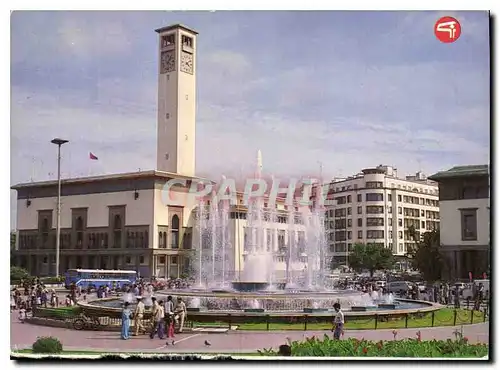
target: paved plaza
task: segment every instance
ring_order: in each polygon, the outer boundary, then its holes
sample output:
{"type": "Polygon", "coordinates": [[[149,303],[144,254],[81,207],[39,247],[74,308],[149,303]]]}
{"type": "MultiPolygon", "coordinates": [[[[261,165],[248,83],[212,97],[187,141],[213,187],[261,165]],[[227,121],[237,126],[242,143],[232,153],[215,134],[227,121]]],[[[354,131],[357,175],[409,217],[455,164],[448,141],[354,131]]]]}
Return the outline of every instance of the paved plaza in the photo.
{"type": "MultiPolygon", "coordinates": [[[[273,331],[269,332],[257,331],[234,331],[223,334],[203,333],[185,333],[176,335],[176,345],[165,346],[165,340],[155,339],[151,340],[148,336],[133,337],[129,340],[121,340],[118,332],[92,331],[77,331],[69,329],[47,327],[18,322],[17,311],[11,315],[11,350],[29,348],[37,338],[43,336],[55,336],[62,342],[64,350],[88,350],[118,352],[155,352],[176,353],[247,353],[254,352],[259,349],[272,347],[276,349],[281,344],[285,343],[286,339],[300,340],[308,336],[323,336],[325,333],[331,335],[330,331],[273,331]],[[206,346],[205,341],[209,341],[212,345],[206,346]]],[[[481,342],[486,344],[489,340],[489,323],[483,323],[463,326],[463,333],[471,343],[481,342]]],[[[354,337],[359,339],[363,338],[371,340],[393,340],[392,328],[387,330],[346,330],[345,338],[354,337]]],[[[422,340],[455,338],[454,331],[460,327],[447,327],[421,328],[422,340]]],[[[399,329],[397,339],[415,338],[418,329],[399,329]]]]}

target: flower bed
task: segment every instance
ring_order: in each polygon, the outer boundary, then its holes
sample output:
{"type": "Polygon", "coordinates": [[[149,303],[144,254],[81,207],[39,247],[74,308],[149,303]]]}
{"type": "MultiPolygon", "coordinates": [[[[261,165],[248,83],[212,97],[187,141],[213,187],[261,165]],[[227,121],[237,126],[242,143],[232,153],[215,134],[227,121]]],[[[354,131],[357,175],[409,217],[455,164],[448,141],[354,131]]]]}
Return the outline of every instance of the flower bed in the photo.
{"type": "MultiPolygon", "coordinates": [[[[418,331],[415,339],[385,341],[373,341],[353,339],[339,340],[334,340],[326,335],[321,339],[314,337],[308,338],[304,341],[289,341],[291,349],[292,356],[303,357],[380,357],[393,358],[397,357],[434,358],[482,358],[488,355],[488,344],[469,344],[466,337],[461,337],[456,340],[449,339],[445,341],[441,340],[422,341],[418,331]]],[[[279,353],[271,349],[265,349],[258,352],[262,355],[267,356],[275,356],[279,353]]]]}

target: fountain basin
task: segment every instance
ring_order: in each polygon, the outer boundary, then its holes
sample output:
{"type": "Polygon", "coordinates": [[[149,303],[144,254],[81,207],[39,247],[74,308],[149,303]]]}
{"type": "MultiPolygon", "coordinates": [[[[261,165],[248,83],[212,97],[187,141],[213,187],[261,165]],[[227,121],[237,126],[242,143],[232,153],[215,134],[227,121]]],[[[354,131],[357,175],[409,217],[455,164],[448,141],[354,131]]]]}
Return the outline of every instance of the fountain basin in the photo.
{"type": "Polygon", "coordinates": [[[321,313],[328,312],[330,311],[326,308],[304,308],[303,311],[305,313],[321,313]]]}
{"type": "Polygon", "coordinates": [[[188,307],[187,310],[187,312],[200,312],[200,308],[198,307],[188,307]]]}
{"type": "Polygon", "coordinates": [[[382,303],[384,304],[377,304],[378,308],[387,309],[396,309],[396,304],[382,303]]]}
{"type": "Polygon", "coordinates": [[[269,282],[248,282],[234,281],[236,282],[232,282],[232,285],[235,290],[241,292],[256,292],[264,290],[269,286],[269,282]]]}
{"type": "Polygon", "coordinates": [[[243,312],[250,313],[261,313],[266,311],[262,308],[248,308],[243,310],[245,311],[243,312]]]}
{"type": "Polygon", "coordinates": [[[356,312],[363,312],[368,311],[375,310],[379,307],[375,306],[352,306],[351,309],[351,311],[356,312]]]}

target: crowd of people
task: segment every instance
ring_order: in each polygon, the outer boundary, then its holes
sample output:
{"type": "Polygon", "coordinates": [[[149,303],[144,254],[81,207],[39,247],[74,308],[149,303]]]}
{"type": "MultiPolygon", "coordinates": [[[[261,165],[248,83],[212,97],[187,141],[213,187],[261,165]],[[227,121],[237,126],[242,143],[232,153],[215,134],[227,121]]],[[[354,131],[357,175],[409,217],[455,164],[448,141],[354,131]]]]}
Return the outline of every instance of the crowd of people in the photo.
{"type": "MultiPolygon", "coordinates": [[[[125,301],[123,305],[122,314],[121,338],[125,340],[129,339],[131,335],[130,331],[132,320],[134,324],[134,331],[133,335],[137,336],[143,334],[149,334],[150,339],[154,339],[156,335],[162,341],[165,336],[168,338],[175,338],[175,327],[178,326],[177,332],[182,333],[185,321],[187,317],[187,309],[185,304],[181,297],[178,296],[176,304],[170,294],[165,301],[159,300],[155,297],[151,297],[152,303],[150,320],[146,321],[144,317],[146,312],[146,307],[142,296],[138,295],[136,297],[137,304],[133,312],[130,307],[130,302],[125,301]]],[[[172,339],[172,345],[176,342],[172,339]]],[[[167,345],[169,344],[167,339],[167,345]]]]}
{"type": "Polygon", "coordinates": [[[18,309],[24,313],[31,311],[35,307],[59,307],[59,298],[56,293],[55,289],[46,287],[40,280],[39,278],[34,278],[29,280],[21,280],[20,284],[11,291],[10,304],[11,310],[15,310],[18,309]]]}

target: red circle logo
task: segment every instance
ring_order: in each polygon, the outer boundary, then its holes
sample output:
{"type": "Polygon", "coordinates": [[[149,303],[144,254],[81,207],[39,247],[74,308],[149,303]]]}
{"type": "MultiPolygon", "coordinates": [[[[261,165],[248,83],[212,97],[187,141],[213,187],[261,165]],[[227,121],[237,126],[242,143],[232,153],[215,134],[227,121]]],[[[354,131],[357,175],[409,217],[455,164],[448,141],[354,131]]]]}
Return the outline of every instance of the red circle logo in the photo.
{"type": "Polygon", "coordinates": [[[461,34],[461,26],[458,20],[452,17],[446,16],[439,19],[436,23],[434,27],[434,33],[438,40],[444,43],[451,43],[457,41],[461,34]]]}

